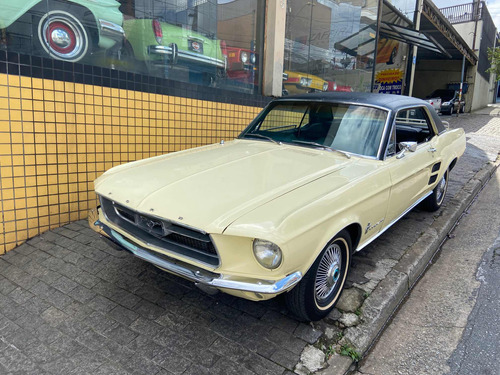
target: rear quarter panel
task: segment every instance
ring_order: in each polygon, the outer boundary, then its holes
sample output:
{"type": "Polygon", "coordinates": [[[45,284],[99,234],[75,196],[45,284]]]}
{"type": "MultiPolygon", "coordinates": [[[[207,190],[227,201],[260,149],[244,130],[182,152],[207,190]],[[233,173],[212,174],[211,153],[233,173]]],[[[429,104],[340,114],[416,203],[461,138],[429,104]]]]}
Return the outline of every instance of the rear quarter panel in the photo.
{"type": "Polygon", "coordinates": [[[448,169],[453,160],[457,159],[461,157],[465,151],[466,145],[466,139],[464,130],[461,128],[457,128],[459,129],[448,130],[438,136],[438,141],[437,148],[445,168],[441,168],[439,175],[440,178],[446,169],[448,169]]]}

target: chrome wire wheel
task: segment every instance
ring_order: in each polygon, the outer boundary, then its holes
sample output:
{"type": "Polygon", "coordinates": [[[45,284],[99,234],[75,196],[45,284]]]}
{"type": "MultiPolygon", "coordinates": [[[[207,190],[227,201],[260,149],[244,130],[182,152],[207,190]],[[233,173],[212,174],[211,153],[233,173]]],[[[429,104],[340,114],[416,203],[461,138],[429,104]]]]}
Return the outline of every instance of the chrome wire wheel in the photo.
{"type": "Polygon", "coordinates": [[[303,321],[316,321],[325,317],[332,310],[339,298],[343,289],[350,265],[351,253],[351,239],[348,231],[345,229],[339,232],[323,249],[297,286],[296,286],[286,294],[286,303],[291,312],[298,318],[303,321]]]}
{"type": "Polygon", "coordinates": [[[87,53],[89,46],[89,37],[85,28],[82,24],[73,14],[60,10],[57,10],[46,13],[40,20],[38,27],[38,36],[40,43],[45,51],[52,57],[58,59],[66,61],[75,62],[83,58],[87,53]]]}
{"type": "Polygon", "coordinates": [[[335,243],[329,246],[324,253],[319,264],[315,280],[315,297],[319,305],[323,305],[330,297],[338,284],[341,273],[342,258],[340,246],[335,243]]]}
{"type": "Polygon", "coordinates": [[[436,204],[441,205],[444,199],[445,194],[447,189],[447,173],[445,173],[442,178],[438,184],[436,188],[436,204]]]}

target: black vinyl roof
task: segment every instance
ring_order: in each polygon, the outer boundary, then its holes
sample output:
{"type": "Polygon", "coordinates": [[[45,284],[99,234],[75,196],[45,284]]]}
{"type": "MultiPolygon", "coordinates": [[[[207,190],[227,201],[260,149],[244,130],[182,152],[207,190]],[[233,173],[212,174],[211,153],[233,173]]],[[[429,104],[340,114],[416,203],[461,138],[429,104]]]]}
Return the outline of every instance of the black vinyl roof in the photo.
{"type": "Polygon", "coordinates": [[[400,109],[405,107],[420,106],[426,106],[437,127],[438,133],[441,133],[445,128],[440,118],[432,106],[427,102],[417,98],[401,95],[373,93],[349,92],[319,92],[313,93],[281,97],[270,103],[291,100],[303,100],[316,102],[318,101],[334,103],[350,103],[354,104],[375,106],[396,112],[400,109]]]}
{"type": "Polygon", "coordinates": [[[315,93],[311,93],[289,96],[285,96],[275,100],[277,101],[296,100],[325,101],[326,102],[344,102],[369,105],[381,107],[390,110],[397,110],[403,107],[423,105],[430,105],[426,102],[417,98],[400,95],[373,93],[347,92],[319,92],[315,93]]]}

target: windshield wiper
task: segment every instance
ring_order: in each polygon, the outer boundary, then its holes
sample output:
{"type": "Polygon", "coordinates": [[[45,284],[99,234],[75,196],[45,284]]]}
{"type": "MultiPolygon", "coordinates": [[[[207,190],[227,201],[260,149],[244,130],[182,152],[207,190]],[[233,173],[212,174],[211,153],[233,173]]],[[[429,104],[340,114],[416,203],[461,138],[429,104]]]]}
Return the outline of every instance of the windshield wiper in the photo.
{"type": "Polygon", "coordinates": [[[277,144],[282,144],[282,143],[277,141],[272,138],[271,137],[260,134],[254,133],[247,133],[242,136],[244,137],[251,136],[261,138],[268,140],[277,144]]]}
{"type": "Polygon", "coordinates": [[[336,152],[343,154],[345,156],[350,159],[351,157],[351,155],[349,153],[339,150],[334,149],[330,147],[320,143],[309,141],[295,140],[291,140],[292,143],[296,143],[313,146],[322,148],[329,151],[336,152]]]}

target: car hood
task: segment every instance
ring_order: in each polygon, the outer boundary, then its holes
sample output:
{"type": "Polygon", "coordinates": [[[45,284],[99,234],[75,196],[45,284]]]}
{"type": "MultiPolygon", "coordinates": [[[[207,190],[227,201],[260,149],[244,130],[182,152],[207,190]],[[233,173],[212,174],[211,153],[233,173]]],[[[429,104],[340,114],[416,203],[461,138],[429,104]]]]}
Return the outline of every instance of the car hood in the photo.
{"type": "Polygon", "coordinates": [[[113,168],[95,181],[95,187],[98,194],[113,200],[134,210],[160,217],[212,233],[222,233],[226,227],[243,215],[264,204],[327,175],[338,172],[356,160],[333,152],[261,141],[245,140],[237,140],[223,144],[217,144],[160,156],[126,164],[113,168]]]}

